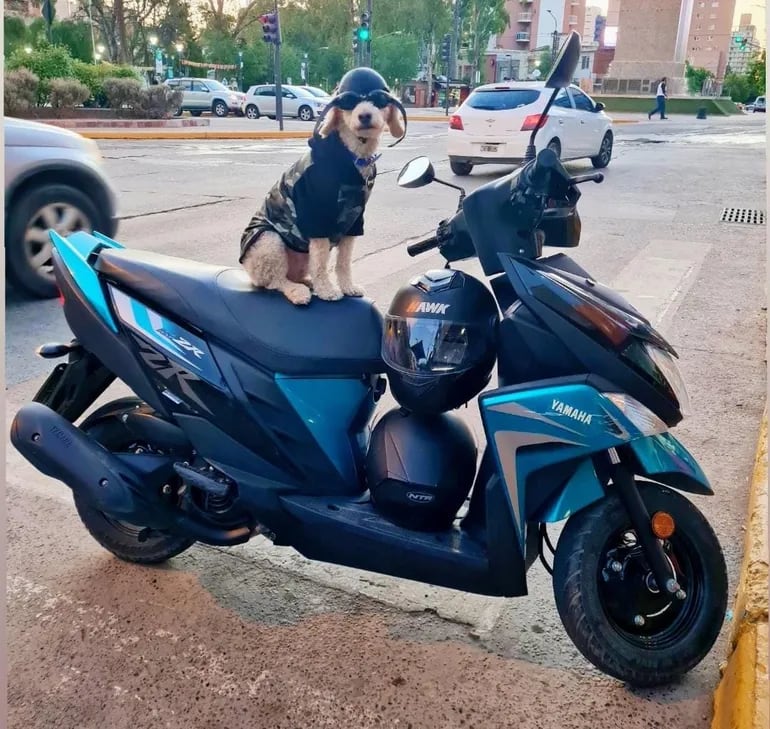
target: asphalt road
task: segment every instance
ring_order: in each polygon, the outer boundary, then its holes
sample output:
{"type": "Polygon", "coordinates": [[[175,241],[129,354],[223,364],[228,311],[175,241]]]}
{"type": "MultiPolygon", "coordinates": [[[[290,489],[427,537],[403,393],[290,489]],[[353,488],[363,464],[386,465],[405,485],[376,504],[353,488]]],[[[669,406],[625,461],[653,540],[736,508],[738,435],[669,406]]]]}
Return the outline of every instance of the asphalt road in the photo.
{"type": "MultiPolygon", "coordinates": [[[[530,596],[515,601],[481,598],[349,570],[316,565],[260,539],[232,551],[198,546],[158,570],[123,565],[98,547],[79,524],[66,488],[35,473],[9,446],[7,475],[9,528],[8,583],[9,726],[66,729],[285,727],[536,728],[706,726],[725,640],[678,685],[657,691],[632,691],[592,669],[566,638],[555,609],[548,576],[538,564],[530,572],[530,596]]],[[[739,570],[747,484],[765,392],[765,228],[719,223],[723,207],[765,208],[764,118],[743,117],[699,122],[683,119],[617,127],[616,154],[603,185],[583,186],[581,247],[568,253],[598,278],[621,291],[658,324],[680,353],[695,412],[676,431],[712,479],[716,497],[693,499],[711,520],[725,549],[732,589],[739,570]]],[[[264,193],[305,142],[115,142],[100,145],[121,196],[123,221],[118,237],[125,245],[211,262],[236,264],[240,232],[264,193]]],[[[454,191],[436,185],[420,190],[398,190],[394,178],[405,161],[419,154],[430,154],[440,175],[449,177],[441,124],[420,123],[400,146],[385,151],[353,267],[358,279],[382,307],[411,274],[441,264],[437,256],[409,259],[402,242],[430,230],[457,205],[454,191]]],[[[51,366],[31,356],[37,343],[69,337],[57,302],[27,302],[8,292],[6,329],[7,417],[32,395],[51,366]]],[[[483,168],[458,183],[472,188],[504,172],[505,168],[483,168]]],[[[583,162],[569,166],[576,172],[589,170],[583,162]]],[[[470,421],[479,435],[478,421],[469,407],[470,421]]]]}

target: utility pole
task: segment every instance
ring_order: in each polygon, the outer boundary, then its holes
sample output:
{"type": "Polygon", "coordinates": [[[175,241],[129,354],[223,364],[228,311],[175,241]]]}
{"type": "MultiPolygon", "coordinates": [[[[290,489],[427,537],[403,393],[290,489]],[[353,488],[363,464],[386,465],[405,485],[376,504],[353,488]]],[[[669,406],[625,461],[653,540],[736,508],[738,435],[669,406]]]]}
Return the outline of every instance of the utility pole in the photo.
{"type": "Polygon", "coordinates": [[[372,0],[367,0],[367,11],[369,22],[369,34],[364,44],[365,61],[364,65],[371,67],[371,62],[372,58],[371,53],[372,25],[372,0]]]}
{"type": "Polygon", "coordinates": [[[457,69],[458,69],[460,46],[460,0],[455,0],[453,11],[453,37],[451,58],[450,67],[451,70],[450,75],[453,79],[459,76],[457,69]]]}
{"type": "Polygon", "coordinates": [[[553,37],[552,44],[552,65],[554,64],[559,50],[559,34],[557,30],[554,30],[552,37],[553,37]]]}

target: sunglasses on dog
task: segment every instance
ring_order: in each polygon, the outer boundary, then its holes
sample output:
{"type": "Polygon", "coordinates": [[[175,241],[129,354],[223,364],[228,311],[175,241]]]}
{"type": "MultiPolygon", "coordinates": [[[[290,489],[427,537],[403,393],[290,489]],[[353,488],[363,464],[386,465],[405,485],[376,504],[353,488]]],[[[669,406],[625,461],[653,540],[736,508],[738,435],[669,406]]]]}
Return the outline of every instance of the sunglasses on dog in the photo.
{"type": "Polygon", "coordinates": [[[393,102],[393,98],[388,92],[378,89],[371,92],[365,95],[361,95],[351,91],[345,92],[338,96],[334,101],[334,105],[343,110],[347,111],[351,111],[359,104],[363,102],[369,102],[379,109],[383,109],[393,102]]]}

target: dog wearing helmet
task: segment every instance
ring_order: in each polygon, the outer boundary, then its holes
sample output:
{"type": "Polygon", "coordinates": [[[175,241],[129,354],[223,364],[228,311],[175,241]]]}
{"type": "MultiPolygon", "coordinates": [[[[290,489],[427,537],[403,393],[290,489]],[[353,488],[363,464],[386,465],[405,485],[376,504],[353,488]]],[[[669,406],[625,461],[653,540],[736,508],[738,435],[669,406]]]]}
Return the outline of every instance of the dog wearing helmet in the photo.
{"type": "Polygon", "coordinates": [[[241,238],[240,261],[256,287],[279,291],[295,305],[310,304],[312,294],[323,300],[338,300],[345,296],[364,296],[364,291],[353,282],[351,262],[354,240],[364,232],[363,213],[374,183],[380,139],[386,127],[398,143],[406,134],[406,113],[402,105],[390,92],[382,76],[370,68],[355,68],[343,77],[334,96],[318,119],[307,152],[285,172],[268,193],[261,207],[250,221],[241,238]],[[330,266],[331,248],[336,248],[336,283],[331,279],[330,266]]]}

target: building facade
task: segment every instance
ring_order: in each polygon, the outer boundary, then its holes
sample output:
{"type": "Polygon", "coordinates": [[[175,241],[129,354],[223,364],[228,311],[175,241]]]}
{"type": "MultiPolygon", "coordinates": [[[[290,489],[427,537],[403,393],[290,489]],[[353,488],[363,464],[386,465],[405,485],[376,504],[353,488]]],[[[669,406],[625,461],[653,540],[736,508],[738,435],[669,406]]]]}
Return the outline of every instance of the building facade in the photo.
{"type": "Polygon", "coordinates": [[[582,38],[585,43],[594,40],[594,34],[596,27],[596,19],[604,14],[601,7],[592,5],[585,7],[584,16],[584,23],[582,33],[582,38]]]}
{"type": "Polygon", "coordinates": [[[728,57],[731,46],[735,0],[694,0],[687,52],[687,59],[692,66],[710,70],[718,80],[723,79],[728,62],[728,57]]]}
{"type": "Polygon", "coordinates": [[[749,63],[753,57],[761,51],[761,44],[757,36],[756,26],[752,25],[752,14],[741,14],[738,29],[731,34],[731,41],[728,53],[727,66],[730,72],[738,74],[745,74],[748,70],[749,63]]]}

